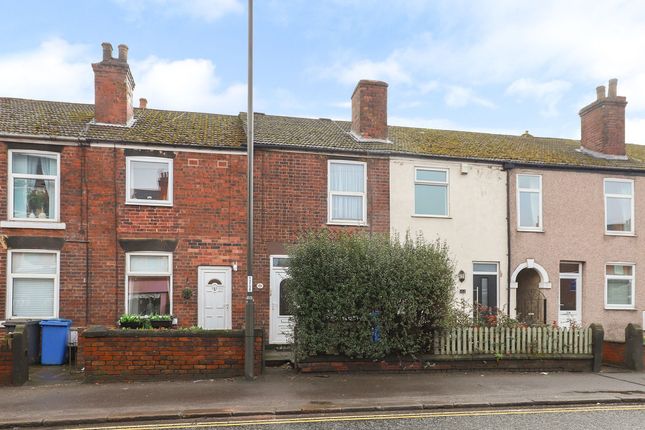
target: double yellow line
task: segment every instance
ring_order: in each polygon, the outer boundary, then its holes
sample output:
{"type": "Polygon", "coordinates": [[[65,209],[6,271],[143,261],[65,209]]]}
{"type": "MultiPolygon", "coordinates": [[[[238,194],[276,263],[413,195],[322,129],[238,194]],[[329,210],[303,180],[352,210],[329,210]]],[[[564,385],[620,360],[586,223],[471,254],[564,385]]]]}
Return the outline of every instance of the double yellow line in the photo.
{"type": "Polygon", "coordinates": [[[405,420],[444,417],[465,417],[488,416],[575,413],[614,411],[645,411],[645,405],[609,405],[605,406],[581,406],[557,408],[527,408],[492,410],[450,411],[415,413],[380,414],[368,415],[344,415],[284,418],[245,420],[181,423],[163,424],[128,425],[120,426],[90,427],[82,428],[76,430],[135,430],[158,429],[178,429],[187,428],[252,426],[290,424],[361,421],[405,420]]]}

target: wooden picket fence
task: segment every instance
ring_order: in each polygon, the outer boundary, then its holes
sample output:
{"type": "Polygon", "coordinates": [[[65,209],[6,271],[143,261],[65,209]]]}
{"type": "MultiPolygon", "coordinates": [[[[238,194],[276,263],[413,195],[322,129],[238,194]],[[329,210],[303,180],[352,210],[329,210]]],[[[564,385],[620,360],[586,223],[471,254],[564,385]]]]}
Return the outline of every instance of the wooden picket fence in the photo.
{"type": "Polygon", "coordinates": [[[435,331],[433,345],[434,355],[490,355],[499,354],[510,355],[561,354],[584,355],[592,354],[592,335],[591,328],[528,327],[467,327],[449,329],[442,331],[435,331]]]}

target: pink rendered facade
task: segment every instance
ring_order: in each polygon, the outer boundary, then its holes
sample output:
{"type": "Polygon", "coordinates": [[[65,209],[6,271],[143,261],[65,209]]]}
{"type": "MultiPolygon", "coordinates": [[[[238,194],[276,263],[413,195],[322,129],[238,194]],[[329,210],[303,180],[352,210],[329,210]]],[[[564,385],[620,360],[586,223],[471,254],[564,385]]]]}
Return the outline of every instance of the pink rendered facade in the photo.
{"type": "MultiPolygon", "coordinates": [[[[623,340],[625,326],[629,323],[643,324],[645,303],[645,177],[625,174],[617,171],[599,171],[516,167],[510,171],[509,181],[511,258],[510,271],[511,310],[519,313],[526,301],[526,291],[531,290],[538,296],[546,300],[546,317],[542,316],[548,324],[556,320],[562,324],[567,317],[559,308],[570,309],[577,293],[576,309],[578,322],[582,324],[601,323],[605,330],[605,337],[610,340],[623,340]],[[605,183],[607,179],[626,185],[633,184],[631,196],[633,211],[630,228],[634,232],[607,232],[605,222],[605,183]],[[518,224],[518,174],[541,178],[541,204],[540,225],[524,228],[518,224]],[[627,301],[620,310],[607,299],[607,274],[614,275],[614,271],[628,280],[620,280],[615,282],[633,283],[633,291],[611,284],[610,301],[616,301],[616,293],[627,301]],[[574,271],[579,268],[578,274],[560,274],[574,271]]],[[[541,301],[538,312],[544,308],[541,301]]],[[[626,198],[625,205],[631,200],[626,198]]]]}

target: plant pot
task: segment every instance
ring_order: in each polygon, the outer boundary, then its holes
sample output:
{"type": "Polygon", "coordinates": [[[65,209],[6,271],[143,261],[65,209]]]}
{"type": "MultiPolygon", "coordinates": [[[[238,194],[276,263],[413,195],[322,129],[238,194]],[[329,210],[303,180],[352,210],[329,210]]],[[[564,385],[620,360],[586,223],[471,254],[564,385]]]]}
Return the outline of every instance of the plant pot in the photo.
{"type": "Polygon", "coordinates": [[[128,329],[138,329],[143,327],[143,323],[141,322],[120,322],[119,325],[121,328],[128,329]]]}
{"type": "Polygon", "coordinates": [[[150,323],[153,328],[171,328],[172,326],[172,320],[151,320],[150,323]]]}

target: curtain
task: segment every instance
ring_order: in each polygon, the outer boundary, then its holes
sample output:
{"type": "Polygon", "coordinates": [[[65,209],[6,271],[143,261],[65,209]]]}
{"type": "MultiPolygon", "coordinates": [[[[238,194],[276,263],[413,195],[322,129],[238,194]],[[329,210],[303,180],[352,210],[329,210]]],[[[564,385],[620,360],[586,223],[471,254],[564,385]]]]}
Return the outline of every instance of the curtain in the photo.
{"type": "Polygon", "coordinates": [[[137,314],[170,314],[169,303],[169,294],[170,286],[169,277],[128,277],[130,313],[137,314]]]}
{"type": "Polygon", "coordinates": [[[345,220],[357,220],[359,221],[363,219],[363,198],[358,196],[332,195],[332,219],[345,220]]]}
{"type": "Polygon", "coordinates": [[[54,317],[54,279],[33,279],[17,278],[13,280],[12,305],[12,317],[54,317]]]}
{"type": "Polygon", "coordinates": [[[330,167],[330,181],[331,191],[352,192],[364,192],[364,165],[337,163],[332,163],[330,167]]]}
{"type": "Polygon", "coordinates": [[[539,227],[539,193],[522,191],[520,194],[520,226],[525,227],[539,227]]]}
{"type": "Polygon", "coordinates": [[[130,255],[130,272],[147,273],[168,273],[169,271],[168,256],[158,255],[130,255]]]}

